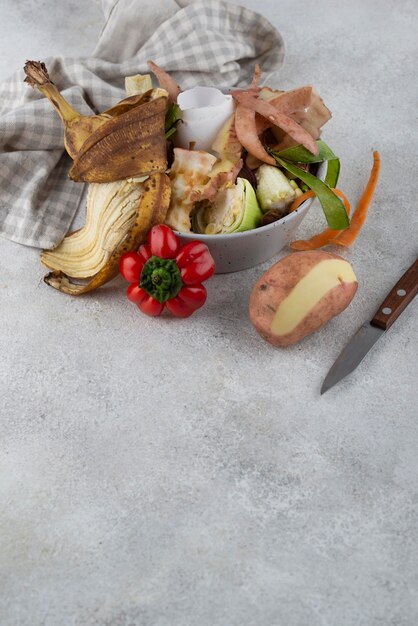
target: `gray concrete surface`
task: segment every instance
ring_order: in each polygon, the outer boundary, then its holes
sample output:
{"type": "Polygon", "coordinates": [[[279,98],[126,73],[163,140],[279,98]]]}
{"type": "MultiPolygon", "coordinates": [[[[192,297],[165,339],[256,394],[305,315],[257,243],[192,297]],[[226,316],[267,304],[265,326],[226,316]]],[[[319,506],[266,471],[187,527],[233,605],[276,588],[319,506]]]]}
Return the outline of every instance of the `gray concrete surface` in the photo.
{"type": "MultiPolygon", "coordinates": [[[[281,29],[287,44],[287,64],[276,81],[285,88],[314,82],[334,113],[325,136],[343,160],[342,186],[355,202],[367,178],[373,147],[382,151],[382,175],[367,226],[353,249],[343,255],[352,262],[361,284],[350,308],[320,332],[288,350],[275,350],[260,340],[248,321],[247,302],[251,287],[266,266],[211,280],[207,306],[188,321],[154,320],[143,317],[125,300],[121,280],[85,298],[69,299],[44,286],[37,252],[0,239],[0,405],[1,409],[0,510],[0,626],[415,626],[418,622],[418,442],[417,375],[418,301],[413,304],[354,375],[320,398],[321,379],[351,334],[367,318],[417,253],[416,153],[418,136],[416,67],[418,6],[415,0],[388,1],[272,0],[245,2],[260,9],[281,29]]],[[[102,26],[99,8],[86,0],[2,0],[0,11],[0,74],[2,78],[29,58],[58,53],[75,55],[91,51],[102,26]]],[[[304,236],[318,228],[320,210],[315,208],[299,232],[304,236]]]]}

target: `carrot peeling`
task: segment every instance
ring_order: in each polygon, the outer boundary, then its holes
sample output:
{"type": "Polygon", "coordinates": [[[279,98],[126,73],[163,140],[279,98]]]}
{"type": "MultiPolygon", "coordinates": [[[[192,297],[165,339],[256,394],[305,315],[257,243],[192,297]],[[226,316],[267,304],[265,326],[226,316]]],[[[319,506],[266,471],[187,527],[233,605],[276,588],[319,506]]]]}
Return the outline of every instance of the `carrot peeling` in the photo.
{"type": "MultiPolygon", "coordinates": [[[[380,155],[378,151],[373,151],[373,157],[374,161],[368,182],[351,220],[349,227],[343,230],[333,230],[329,228],[307,240],[296,240],[289,245],[292,249],[301,251],[317,249],[331,243],[343,246],[349,246],[353,244],[357,237],[366,219],[369,206],[372,200],[378,179],[380,167],[380,155]]],[[[313,191],[308,191],[294,201],[291,206],[289,212],[296,210],[305,200],[315,195],[313,191]]],[[[348,200],[343,193],[337,189],[333,189],[334,193],[342,199],[349,216],[351,208],[348,200]]]]}
{"type": "Polygon", "coordinates": [[[294,200],[289,209],[289,213],[295,211],[304,201],[317,195],[311,190],[305,192],[300,196],[294,200]]]}
{"type": "MultiPolygon", "coordinates": [[[[339,230],[334,230],[327,227],[323,232],[318,234],[307,240],[298,240],[291,243],[290,245],[292,249],[300,251],[317,249],[326,245],[332,241],[345,231],[339,230]]],[[[333,189],[332,191],[342,199],[348,215],[350,215],[351,209],[350,204],[348,200],[341,190],[337,189],[333,189]]],[[[315,195],[314,192],[307,192],[301,196],[291,205],[290,210],[296,210],[292,208],[300,199],[302,202],[308,198],[313,196],[307,194],[315,195]]],[[[299,206],[300,202],[296,207],[299,206]]]]}
{"type": "Polygon", "coordinates": [[[378,179],[380,168],[380,155],[378,151],[374,151],[373,156],[374,160],[373,165],[368,182],[351,220],[350,226],[334,239],[333,243],[344,246],[351,246],[356,239],[366,219],[369,207],[372,200],[378,179]]]}

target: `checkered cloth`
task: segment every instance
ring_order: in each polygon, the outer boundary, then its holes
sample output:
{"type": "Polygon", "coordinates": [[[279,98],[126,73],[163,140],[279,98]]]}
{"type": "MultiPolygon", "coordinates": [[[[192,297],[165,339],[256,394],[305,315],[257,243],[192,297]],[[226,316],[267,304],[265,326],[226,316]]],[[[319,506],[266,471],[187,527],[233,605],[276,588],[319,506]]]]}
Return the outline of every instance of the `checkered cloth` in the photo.
{"type": "MultiPolygon", "coordinates": [[[[108,108],[124,97],[124,76],[148,72],[146,61],[150,58],[170,73],[183,88],[198,84],[214,85],[225,88],[250,82],[255,62],[260,63],[264,72],[276,71],[282,64],[284,55],[283,39],[267,19],[247,9],[218,0],[101,0],[107,22],[92,58],[44,58],[51,77],[74,108],[85,114],[97,113],[108,108]]],[[[80,202],[84,185],[69,180],[68,173],[71,161],[63,148],[63,129],[60,119],[46,99],[23,82],[23,71],[19,71],[0,86],[0,234],[22,244],[45,248],[54,248],[68,232],[80,202]]]]}

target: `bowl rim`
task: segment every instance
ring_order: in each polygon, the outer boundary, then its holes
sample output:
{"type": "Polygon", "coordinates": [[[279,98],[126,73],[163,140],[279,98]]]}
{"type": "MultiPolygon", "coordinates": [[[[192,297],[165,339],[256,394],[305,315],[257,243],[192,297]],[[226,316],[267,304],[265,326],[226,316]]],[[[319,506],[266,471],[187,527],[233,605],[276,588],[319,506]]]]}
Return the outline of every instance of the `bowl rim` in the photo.
{"type": "MultiPolygon", "coordinates": [[[[204,241],[218,241],[226,239],[229,240],[239,238],[244,238],[254,236],[257,234],[265,234],[286,223],[295,219],[301,213],[308,210],[315,197],[306,199],[297,209],[281,218],[269,224],[241,232],[213,234],[202,234],[190,232],[182,232],[174,229],[175,234],[186,239],[198,239],[204,241]]],[[[322,172],[318,171],[319,176],[318,176],[321,180],[325,179],[328,164],[327,160],[319,163],[319,167],[318,170],[322,170],[322,172]]]]}

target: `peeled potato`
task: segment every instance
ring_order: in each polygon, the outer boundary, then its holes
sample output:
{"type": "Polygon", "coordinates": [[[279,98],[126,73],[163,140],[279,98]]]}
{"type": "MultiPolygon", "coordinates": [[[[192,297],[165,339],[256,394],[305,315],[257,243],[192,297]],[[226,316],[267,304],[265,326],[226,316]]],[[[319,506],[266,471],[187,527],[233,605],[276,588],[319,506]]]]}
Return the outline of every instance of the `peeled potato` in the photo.
{"type": "Polygon", "coordinates": [[[250,297],[249,311],[251,321],[261,336],[274,346],[285,346],[295,343],[323,326],[333,317],[339,314],[349,305],[357,290],[358,283],[351,265],[339,256],[320,251],[305,251],[290,254],[271,267],[257,282],[250,297]]]}

